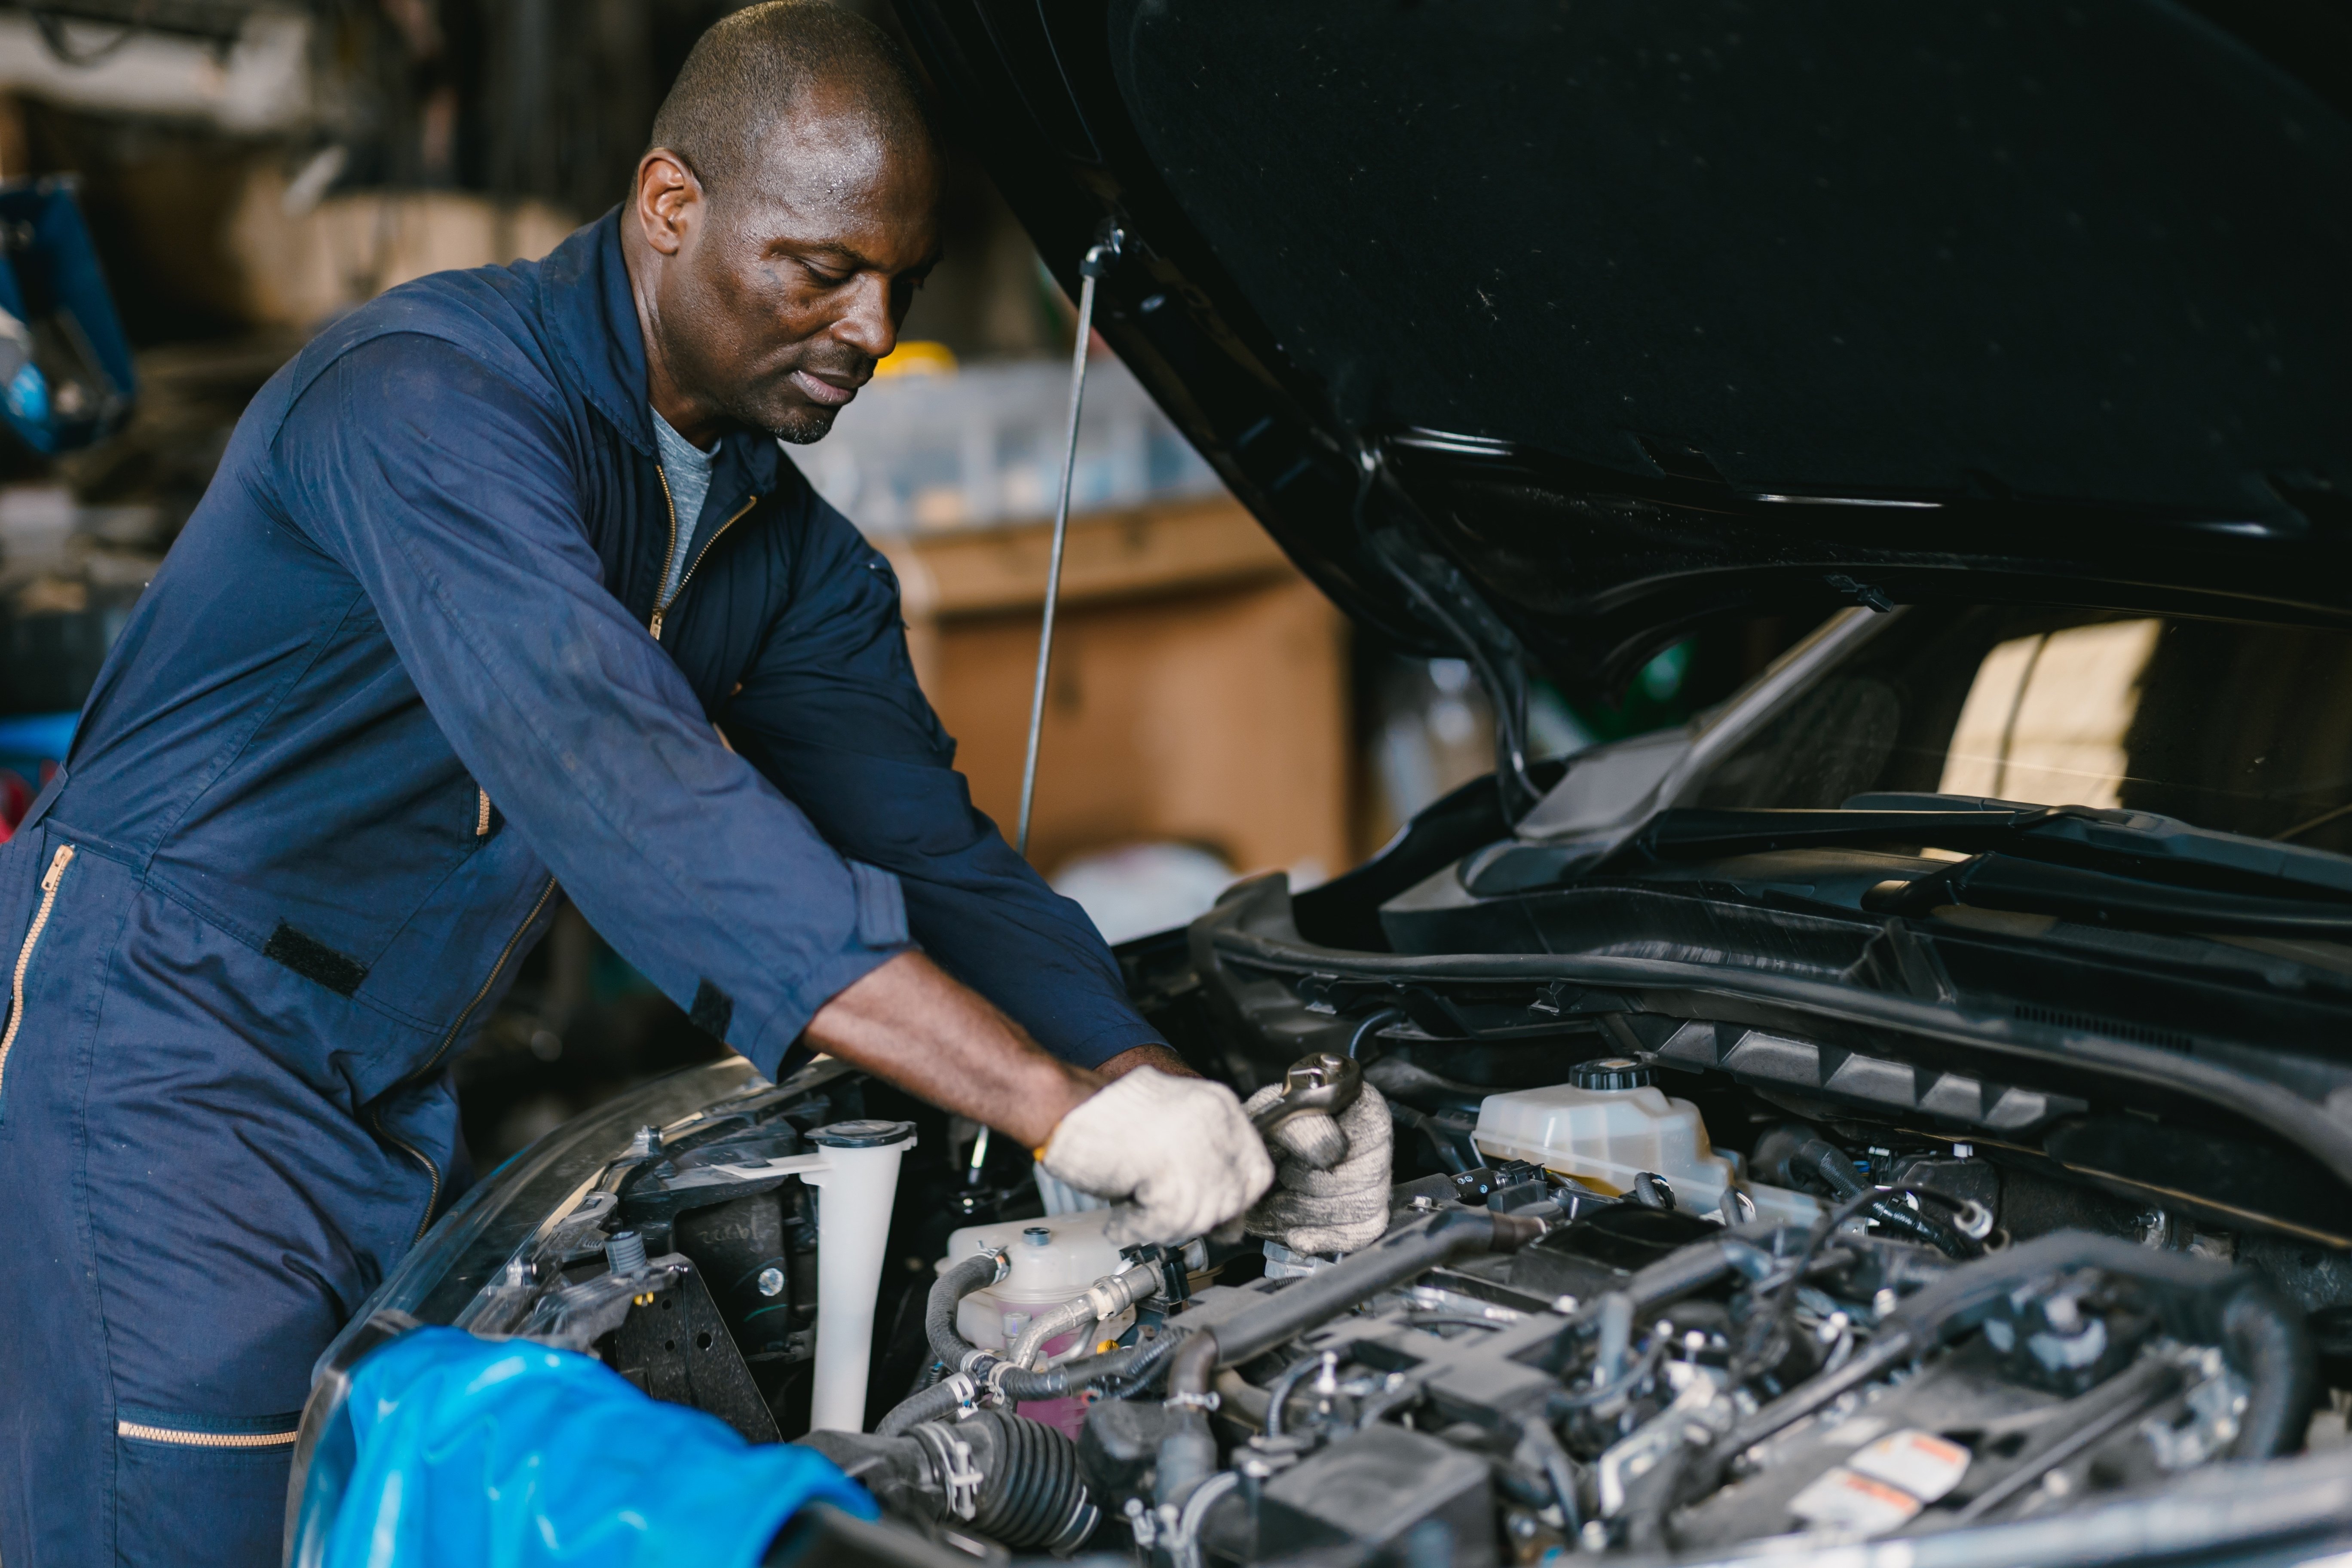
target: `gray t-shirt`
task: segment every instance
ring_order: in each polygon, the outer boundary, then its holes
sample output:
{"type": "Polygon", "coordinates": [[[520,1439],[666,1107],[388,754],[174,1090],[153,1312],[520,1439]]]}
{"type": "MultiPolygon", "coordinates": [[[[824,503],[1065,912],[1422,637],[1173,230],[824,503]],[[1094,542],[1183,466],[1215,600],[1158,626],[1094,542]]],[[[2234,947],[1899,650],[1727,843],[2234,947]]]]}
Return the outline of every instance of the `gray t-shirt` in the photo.
{"type": "Polygon", "coordinates": [[[707,452],[696,447],[655,410],[653,416],[661,466],[667,480],[677,530],[677,543],[657,605],[666,606],[677,590],[692,556],[692,543],[710,482],[717,446],[707,452]]]}

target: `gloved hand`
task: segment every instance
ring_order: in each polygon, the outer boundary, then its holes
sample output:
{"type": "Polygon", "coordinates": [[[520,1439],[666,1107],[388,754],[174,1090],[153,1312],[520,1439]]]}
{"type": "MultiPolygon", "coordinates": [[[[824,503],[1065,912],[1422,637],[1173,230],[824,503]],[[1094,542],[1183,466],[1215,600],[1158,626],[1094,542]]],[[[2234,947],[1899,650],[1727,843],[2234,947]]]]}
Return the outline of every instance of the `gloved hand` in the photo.
{"type": "Polygon", "coordinates": [[[1038,1156],[1048,1173],[1079,1190],[1119,1202],[1106,1232],[1115,1245],[1174,1244],[1190,1240],[1239,1217],[1273,1184],[1274,1164],[1231,1089],[1211,1081],[1139,1068],[1119,1078],[1066,1114],[1038,1156]]]}
{"type": "MultiPolygon", "coordinates": [[[[1391,1115],[1381,1092],[1367,1081],[1355,1103],[1338,1115],[1338,1124],[1347,1142],[1346,1155],[1328,1170],[1316,1170],[1307,1141],[1292,1135],[1309,1118],[1297,1118],[1275,1134],[1276,1142],[1294,1145],[1302,1152],[1286,1153],[1277,1163],[1275,1188],[1248,1212],[1245,1229],[1251,1234],[1272,1238],[1297,1253],[1349,1252],[1369,1245],[1384,1234],[1389,1221],[1393,1131],[1391,1115]]],[[[1281,1083],[1262,1088],[1244,1106],[1245,1112],[1254,1112],[1281,1095],[1281,1083]]]]}

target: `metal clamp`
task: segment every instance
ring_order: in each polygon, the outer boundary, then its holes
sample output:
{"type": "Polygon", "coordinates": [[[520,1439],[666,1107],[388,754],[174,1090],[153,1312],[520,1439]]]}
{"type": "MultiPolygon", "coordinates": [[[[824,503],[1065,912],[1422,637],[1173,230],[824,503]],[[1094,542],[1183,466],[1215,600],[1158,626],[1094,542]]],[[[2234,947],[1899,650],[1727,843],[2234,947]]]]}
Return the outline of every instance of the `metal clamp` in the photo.
{"type": "Polygon", "coordinates": [[[1221,1397],[1215,1391],[1203,1393],[1181,1392],[1168,1395],[1162,1403],[1165,1408],[1197,1408],[1206,1412],[1214,1412],[1221,1406],[1221,1397]]]}
{"type": "Polygon", "coordinates": [[[945,1385],[957,1395],[959,1420],[976,1411],[979,1388],[971,1377],[961,1373],[956,1373],[943,1380],[945,1385]]]}
{"type": "Polygon", "coordinates": [[[950,1428],[937,1423],[921,1423],[911,1428],[911,1434],[923,1441],[937,1459],[940,1481],[948,1506],[957,1518],[969,1521],[975,1517],[979,1489],[986,1478],[972,1462],[971,1447],[950,1428]]]}

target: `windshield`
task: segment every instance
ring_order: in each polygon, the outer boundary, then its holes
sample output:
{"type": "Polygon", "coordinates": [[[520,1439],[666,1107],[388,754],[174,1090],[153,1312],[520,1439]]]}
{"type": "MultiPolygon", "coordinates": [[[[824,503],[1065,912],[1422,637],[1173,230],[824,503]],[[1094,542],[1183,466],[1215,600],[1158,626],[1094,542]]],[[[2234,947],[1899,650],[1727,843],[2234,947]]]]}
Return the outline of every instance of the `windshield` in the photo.
{"type": "Polygon", "coordinates": [[[1719,807],[1833,807],[1864,792],[1938,792],[2036,804],[2122,807],[2162,814],[2211,829],[2352,853],[2352,634],[2306,627],[2030,607],[1916,606],[1903,610],[1713,771],[1696,804],[1719,807]]]}

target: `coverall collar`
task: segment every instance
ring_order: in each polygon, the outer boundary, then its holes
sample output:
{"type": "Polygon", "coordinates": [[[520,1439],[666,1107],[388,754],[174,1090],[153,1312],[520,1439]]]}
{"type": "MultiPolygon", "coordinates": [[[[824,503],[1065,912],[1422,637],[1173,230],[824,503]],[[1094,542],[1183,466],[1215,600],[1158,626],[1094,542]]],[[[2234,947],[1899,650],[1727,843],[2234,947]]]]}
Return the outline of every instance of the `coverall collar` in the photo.
{"type": "MultiPolygon", "coordinates": [[[[621,209],[617,205],[598,220],[572,233],[547,258],[542,269],[542,309],[549,331],[568,378],[640,455],[657,461],[644,342],[621,243],[621,209]]],[[[753,492],[767,494],[775,489],[780,458],[774,439],[761,433],[736,430],[722,437],[719,466],[714,469],[714,497],[730,468],[753,492]]]]}

